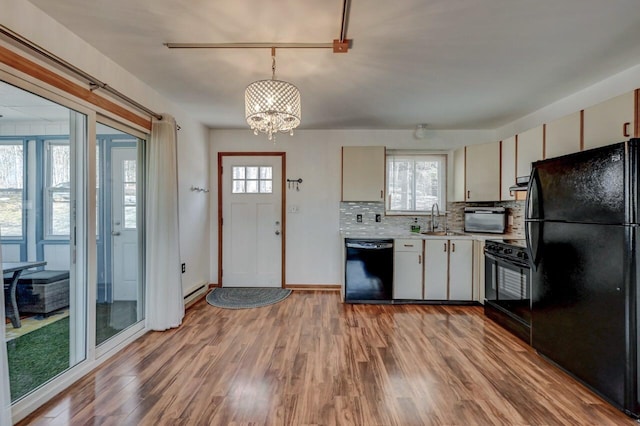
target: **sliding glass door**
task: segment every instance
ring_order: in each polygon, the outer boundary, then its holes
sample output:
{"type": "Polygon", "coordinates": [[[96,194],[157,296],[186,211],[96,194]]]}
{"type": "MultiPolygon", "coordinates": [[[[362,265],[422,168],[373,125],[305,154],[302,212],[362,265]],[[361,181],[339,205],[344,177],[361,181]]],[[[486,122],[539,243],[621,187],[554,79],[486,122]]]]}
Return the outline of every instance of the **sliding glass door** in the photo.
{"type": "Polygon", "coordinates": [[[143,246],[142,242],[143,220],[143,189],[142,182],[144,141],[141,137],[98,123],[97,132],[98,160],[97,187],[97,257],[96,332],[96,344],[100,345],[123,331],[140,322],[144,317],[143,288],[143,246]]]}
{"type": "Polygon", "coordinates": [[[5,305],[5,336],[8,354],[12,402],[18,400],[87,358],[87,268],[86,237],[87,233],[86,208],[86,163],[88,144],[88,120],[87,115],[0,81],[0,227],[1,231],[5,305]]]}

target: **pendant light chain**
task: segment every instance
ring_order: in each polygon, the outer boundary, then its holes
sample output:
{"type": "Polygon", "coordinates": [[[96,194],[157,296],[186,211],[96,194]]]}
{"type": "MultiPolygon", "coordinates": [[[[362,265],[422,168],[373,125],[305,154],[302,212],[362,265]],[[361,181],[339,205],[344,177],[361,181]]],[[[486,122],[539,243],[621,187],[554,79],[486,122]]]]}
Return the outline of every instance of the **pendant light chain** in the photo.
{"type": "Polygon", "coordinates": [[[276,72],[276,58],[275,47],[272,47],[272,80],[275,80],[276,72]]]}

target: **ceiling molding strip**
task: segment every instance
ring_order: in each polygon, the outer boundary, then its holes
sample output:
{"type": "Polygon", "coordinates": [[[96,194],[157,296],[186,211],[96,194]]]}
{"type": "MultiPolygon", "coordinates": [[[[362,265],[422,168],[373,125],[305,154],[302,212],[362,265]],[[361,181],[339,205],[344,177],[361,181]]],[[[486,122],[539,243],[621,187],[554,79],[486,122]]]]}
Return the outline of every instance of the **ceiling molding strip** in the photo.
{"type": "Polygon", "coordinates": [[[352,40],[346,39],[351,0],[343,0],[343,7],[340,34],[340,39],[335,39],[329,43],[303,43],[253,42],[223,43],[187,43],[171,42],[163,43],[163,45],[170,49],[256,49],[267,48],[290,49],[333,49],[333,53],[347,53],[351,45],[352,40]]]}
{"type": "Polygon", "coordinates": [[[240,48],[249,49],[256,48],[254,49],[269,48],[288,49],[333,48],[333,43],[275,43],[253,42],[225,43],[174,43],[170,42],[163,44],[170,49],[231,49],[240,48]]]}
{"type": "MultiPolygon", "coordinates": [[[[109,93],[129,105],[147,114],[160,120],[162,116],[120,92],[93,76],[29,40],[0,23],[0,33],[21,46],[25,47],[43,57],[47,60],[58,66],[87,81],[89,85],[89,91],[92,92],[97,89],[101,89],[109,93]]],[[[81,98],[86,99],[86,96],[80,96],[81,98]]]]}

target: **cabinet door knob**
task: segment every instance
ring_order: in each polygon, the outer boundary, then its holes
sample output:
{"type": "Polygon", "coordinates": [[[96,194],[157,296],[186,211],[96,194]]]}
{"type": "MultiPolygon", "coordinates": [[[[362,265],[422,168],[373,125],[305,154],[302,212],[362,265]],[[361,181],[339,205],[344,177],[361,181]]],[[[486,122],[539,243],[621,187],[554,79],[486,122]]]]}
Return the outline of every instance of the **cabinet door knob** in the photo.
{"type": "Polygon", "coordinates": [[[629,128],[629,127],[631,123],[629,122],[625,122],[623,125],[623,136],[626,137],[630,137],[629,128]]]}

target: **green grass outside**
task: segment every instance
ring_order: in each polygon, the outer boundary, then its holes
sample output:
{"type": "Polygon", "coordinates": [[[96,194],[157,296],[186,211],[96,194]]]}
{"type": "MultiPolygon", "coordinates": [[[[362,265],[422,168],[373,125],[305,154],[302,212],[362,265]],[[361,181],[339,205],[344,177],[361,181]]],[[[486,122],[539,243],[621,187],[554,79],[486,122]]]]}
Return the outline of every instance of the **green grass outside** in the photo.
{"type": "Polygon", "coordinates": [[[7,346],[11,392],[11,400],[15,401],[69,368],[69,316],[49,325],[7,342],[7,346]]]}

